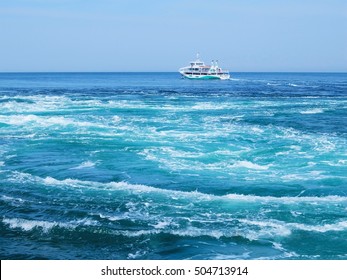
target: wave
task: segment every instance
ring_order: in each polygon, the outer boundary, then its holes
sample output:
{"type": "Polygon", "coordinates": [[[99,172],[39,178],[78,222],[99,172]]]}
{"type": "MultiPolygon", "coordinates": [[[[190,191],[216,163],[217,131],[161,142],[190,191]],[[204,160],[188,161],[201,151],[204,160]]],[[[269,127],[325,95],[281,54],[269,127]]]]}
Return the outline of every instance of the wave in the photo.
{"type": "Polygon", "coordinates": [[[78,226],[86,226],[95,225],[96,223],[97,222],[91,220],[85,219],[77,220],[69,222],[57,222],[37,220],[31,220],[19,218],[3,218],[3,220],[2,220],[4,224],[9,226],[9,228],[13,229],[18,228],[24,231],[31,231],[37,229],[41,230],[43,233],[47,233],[51,230],[56,227],[68,229],[72,230],[76,228],[78,226]]]}
{"type": "MultiPolygon", "coordinates": [[[[85,190],[107,191],[109,196],[111,191],[119,192],[114,198],[121,198],[125,211],[113,210],[107,204],[105,209],[90,213],[89,209],[85,209],[85,218],[66,221],[55,221],[33,220],[18,218],[3,218],[3,223],[11,229],[19,229],[25,231],[38,230],[46,234],[56,228],[79,231],[78,225],[87,227],[90,232],[96,234],[100,233],[100,227],[105,228],[104,233],[124,236],[128,238],[142,237],[165,234],[186,237],[206,237],[215,239],[228,238],[244,238],[250,240],[275,240],[289,237],[296,231],[303,231],[317,233],[338,232],[347,231],[347,220],[339,218],[328,223],[324,220],[316,221],[314,225],[310,220],[303,221],[303,213],[311,213],[319,206],[321,211],[339,211],[346,208],[347,202],[347,197],[343,196],[301,196],[289,197],[259,196],[253,195],[231,194],[218,196],[197,191],[186,191],[163,189],[141,184],[133,184],[126,182],[110,182],[106,183],[73,179],[60,180],[50,177],[43,178],[21,173],[15,173],[16,181],[20,178],[22,184],[24,179],[35,184],[42,184],[50,187],[64,188],[64,193],[70,189],[78,189],[78,195],[85,190]],[[283,221],[266,215],[267,208],[277,209],[283,205],[288,205],[282,209],[289,209],[293,219],[301,219],[302,222],[283,221]],[[130,229],[127,221],[137,226],[130,229]],[[118,228],[123,225],[127,225],[122,229],[118,228]]],[[[98,197],[102,200],[103,194],[93,194],[93,196],[98,197]]]]}
{"type": "Polygon", "coordinates": [[[8,116],[0,116],[0,121],[1,123],[5,123],[11,125],[15,125],[20,126],[24,125],[33,124],[42,127],[57,126],[71,126],[69,125],[85,127],[96,126],[100,126],[100,124],[89,122],[81,121],[77,121],[73,119],[64,117],[51,117],[32,115],[12,115],[8,116]]]}
{"type": "Polygon", "coordinates": [[[281,83],[267,82],[267,85],[270,86],[278,86],[283,85],[281,83]]]}
{"type": "MultiPolygon", "coordinates": [[[[130,238],[137,237],[141,237],[153,235],[167,234],[185,237],[207,237],[215,239],[226,238],[236,238],[241,237],[253,241],[262,239],[275,240],[281,238],[289,237],[295,231],[303,231],[321,233],[347,231],[347,221],[340,221],[336,223],[314,225],[295,223],[287,223],[277,220],[263,220],[235,219],[236,225],[231,226],[226,223],[223,227],[217,228],[198,227],[190,225],[176,229],[172,228],[167,228],[166,226],[154,227],[151,229],[143,229],[131,230],[125,229],[121,230],[117,229],[104,231],[102,232],[114,235],[118,235],[130,238]]],[[[85,218],[85,219],[76,220],[65,222],[57,222],[37,220],[31,220],[19,218],[3,218],[1,221],[11,229],[18,229],[24,231],[31,231],[38,230],[45,234],[49,234],[53,229],[58,228],[73,231],[79,231],[78,227],[84,227],[84,232],[87,226],[89,231],[96,234],[100,233],[99,224],[97,221],[85,218]]]]}
{"type": "Polygon", "coordinates": [[[271,165],[272,167],[272,164],[266,165],[260,165],[247,161],[238,161],[229,167],[234,168],[238,168],[240,167],[249,169],[262,170],[268,170],[271,165]]]}
{"type": "Polygon", "coordinates": [[[188,199],[190,202],[193,199],[200,201],[218,201],[222,200],[227,201],[236,201],[252,203],[269,203],[267,204],[275,203],[282,204],[305,203],[309,203],[313,204],[320,203],[347,203],[347,196],[339,196],[335,195],[325,196],[281,196],[283,197],[267,196],[248,195],[240,194],[230,194],[219,196],[213,194],[209,194],[196,191],[191,191],[191,192],[158,188],[141,184],[132,184],[124,181],[118,182],[111,182],[105,183],[93,181],[89,181],[67,178],[69,179],[59,180],[52,177],[47,177],[43,178],[29,174],[16,171],[12,173],[11,181],[19,183],[25,183],[27,182],[38,183],[49,186],[81,188],[87,187],[91,189],[100,190],[111,190],[130,191],[136,194],[151,193],[166,195],[169,200],[182,199],[188,199]]]}
{"type": "MultiPolygon", "coordinates": [[[[70,230],[75,230],[79,226],[95,226],[97,222],[88,220],[83,220],[68,222],[53,222],[37,220],[32,220],[17,218],[5,218],[1,221],[10,228],[13,229],[19,229],[23,231],[30,231],[38,229],[44,233],[48,233],[54,228],[62,228],[70,230]]],[[[163,233],[182,236],[198,237],[199,236],[209,236],[217,239],[225,235],[220,231],[216,230],[193,228],[194,227],[182,230],[162,230],[158,229],[144,230],[113,230],[112,234],[116,235],[120,235],[128,237],[137,237],[141,236],[154,235],[163,233]]]]}
{"type": "Polygon", "coordinates": [[[230,235],[228,233],[223,235],[223,237],[234,237],[238,232],[243,237],[249,240],[257,240],[262,239],[275,240],[281,237],[288,237],[292,235],[294,231],[305,231],[315,233],[338,232],[347,230],[347,221],[339,221],[339,222],[330,224],[314,225],[295,223],[289,223],[277,220],[258,220],[240,219],[239,221],[241,225],[238,231],[235,232],[230,235]]]}
{"type": "Polygon", "coordinates": [[[321,162],[330,166],[337,166],[335,167],[343,166],[347,166],[347,160],[333,160],[331,161],[321,161],[321,162]]]}
{"type": "Polygon", "coordinates": [[[334,195],[317,197],[319,196],[296,196],[292,197],[286,196],[279,197],[269,196],[257,196],[253,195],[233,194],[229,194],[224,196],[230,199],[242,201],[252,202],[271,203],[291,204],[296,203],[310,203],[314,204],[319,203],[334,203],[341,202],[346,203],[347,201],[347,197],[345,196],[338,196],[334,195]]]}
{"type": "Polygon", "coordinates": [[[14,206],[22,205],[23,204],[28,202],[30,201],[21,198],[11,197],[13,196],[2,195],[0,199],[5,202],[7,202],[14,206]]]}
{"type": "Polygon", "coordinates": [[[210,102],[199,102],[197,103],[190,108],[188,106],[187,109],[194,110],[223,110],[228,109],[235,108],[235,105],[231,103],[219,104],[214,103],[210,102]]]}
{"type": "Polygon", "coordinates": [[[341,221],[333,224],[313,225],[302,224],[294,223],[289,223],[288,226],[296,230],[300,230],[314,232],[318,232],[323,233],[333,231],[346,231],[347,229],[347,220],[345,221],[341,221]]]}
{"type": "Polygon", "coordinates": [[[319,108],[314,108],[316,109],[312,109],[301,111],[299,112],[302,114],[316,114],[323,113],[324,111],[323,109],[319,108]]]}
{"type": "Polygon", "coordinates": [[[79,165],[75,167],[69,169],[78,169],[91,168],[95,166],[97,164],[94,162],[90,161],[86,161],[84,162],[79,165]]]}
{"type": "Polygon", "coordinates": [[[32,112],[51,112],[62,109],[66,106],[65,105],[71,104],[72,100],[66,97],[60,96],[32,96],[28,95],[23,98],[23,96],[15,96],[7,98],[2,100],[1,109],[2,107],[2,112],[11,112],[16,113],[23,112],[21,113],[27,112],[25,113],[32,112]]]}

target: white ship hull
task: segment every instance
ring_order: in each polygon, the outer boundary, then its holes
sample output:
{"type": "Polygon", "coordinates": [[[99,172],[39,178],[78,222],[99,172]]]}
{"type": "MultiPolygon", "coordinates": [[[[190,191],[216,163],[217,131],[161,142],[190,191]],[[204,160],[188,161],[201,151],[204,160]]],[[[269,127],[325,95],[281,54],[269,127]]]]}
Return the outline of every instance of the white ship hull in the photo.
{"type": "Polygon", "coordinates": [[[230,74],[213,75],[205,74],[207,75],[193,74],[187,74],[183,72],[180,72],[183,77],[188,79],[201,80],[229,80],[230,78],[230,74]]]}

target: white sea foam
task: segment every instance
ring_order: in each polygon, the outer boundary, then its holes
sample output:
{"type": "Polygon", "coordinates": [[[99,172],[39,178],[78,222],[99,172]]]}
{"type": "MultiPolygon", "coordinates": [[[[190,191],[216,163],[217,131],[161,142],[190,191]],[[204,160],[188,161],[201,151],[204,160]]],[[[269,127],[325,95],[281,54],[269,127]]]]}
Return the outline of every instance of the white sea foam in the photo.
{"type": "Polygon", "coordinates": [[[316,109],[311,109],[303,111],[300,111],[301,114],[316,114],[323,113],[324,111],[323,109],[319,108],[314,108],[316,109]]]}
{"type": "Polygon", "coordinates": [[[9,113],[7,112],[14,113],[22,113],[45,112],[57,110],[60,106],[59,105],[52,102],[46,102],[40,101],[36,102],[32,101],[27,103],[14,101],[10,101],[3,104],[1,104],[2,112],[9,113]]]}
{"type": "Polygon", "coordinates": [[[247,161],[239,161],[230,166],[230,167],[235,168],[245,168],[259,170],[267,170],[272,166],[271,164],[265,165],[260,165],[247,161]]]}
{"type": "MultiPolygon", "coordinates": [[[[216,253],[212,255],[211,259],[216,260],[229,260],[234,259],[243,260],[250,259],[250,252],[245,252],[240,254],[235,254],[229,253],[231,254],[226,254],[216,253]]],[[[197,256],[199,256],[198,254],[197,256]]]]}
{"type": "Polygon", "coordinates": [[[72,125],[73,126],[88,127],[93,126],[104,127],[104,125],[92,122],[81,121],[70,118],[62,117],[56,117],[58,116],[51,117],[32,115],[16,115],[4,116],[0,116],[0,122],[12,125],[16,125],[19,126],[31,124],[33,125],[37,125],[41,127],[58,126],[68,126],[72,125]]]}
{"type": "Polygon", "coordinates": [[[330,166],[346,166],[347,164],[347,160],[338,160],[337,162],[335,161],[321,161],[321,162],[326,164],[330,166]]]}
{"type": "Polygon", "coordinates": [[[273,83],[268,82],[267,85],[272,86],[278,86],[282,84],[279,83],[275,83],[271,82],[273,83]]]}
{"type": "Polygon", "coordinates": [[[289,223],[288,226],[294,229],[299,230],[315,232],[320,232],[322,233],[330,231],[346,231],[347,229],[347,220],[343,221],[340,221],[336,223],[332,224],[315,225],[311,225],[294,223],[289,223]]]}
{"type": "MultiPolygon", "coordinates": [[[[162,224],[159,222],[157,227],[153,229],[133,231],[127,230],[117,230],[112,233],[129,237],[135,237],[147,235],[168,234],[187,237],[199,237],[206,236],[217,239],[224,237],[230,238],[233,237],[242,237],[251,240],[256,240],[265,238],[268,239],[276,239],[279,237],[287,237],[291,235],[293,231],[300,230],[312,232],[318,232],[322,233],[332,231],[345,231],[347,228],[347,220],[332,224],[316,225],[311,225],[295,223],[287,223],[277,220],[259,220],[239,219],[240,224],[236,227],[228,227],[228,225],[222,228],[216,229],[204,228],[192,226],[183,227],[174,229],[170,229],[166,223],[162,224]]],[[[286,252],[281,244],[275,242],[273,245],[274,248],[281,251],[286,252]]],[[[296,254],[294,253],[287,252],[289,254],[296,254]]]]}
{"type": "Polygon", "coordinates": [[[233,200],[238,200],[252,202],[275,203],[283,204],[304,203],[335,203],[342,202],[346,203],[347,201],[347,197],[343,196],[326,196],[318,197],[314,196],[312,197],[306,196],[284,197],[263,196],[245,195],[233,194],[229,194],[224,197],[226,197],[233,200]]]}
{"type": "Polygon", "coordinates": [[[117,123],[121,121],[121,117],[117,116],[113,116],[112,119],[113,122],[117,123]]]}
{"type": "Polygon", "coordinates": [[[76,220],[69,222],[54,222],[48,221],[32,220],[17,218],[4,218],[3,223],[7,225],[11,228],[14,229],[14,228],[18,228],[24,231],[30,231],[35,229],[39,229],[43,232],[46,233],[53,229],[55,227],[57,227],[69,229],[74,229],[78,226],[83,225],[88,226],[97,224],[95,223],[97,222],[90,220],[86,219],[76,220]]]}
{"type": "MultiPolygon", "coordinates": [[[[312,151],[316,151],[320,153],[327,153],[335,151],[339,149],[343,149],[347,145],[345,139],[327,135],[328,134],[321,134],[321,135],[306,133],[290,128],[274,128],[273,135],[274,133],[274,138],[278,139],[282,139],[287,142],[290,141],[293,143],[290,147],[298,147],[298,150],[312,151]]],[[[305,156],[307,158],[313,157],[312,153],[302,152],[301,157],[305,156]]]]}
{"type": "Polygon", "coordinates": [[[98,214],[98,216],[102,219],[106,219],[110,221],[118,221],[123,219],[127,217],[119,216],[112,216],[108,215],[98,214]]]}
{"type": "Polygon", "coordinates": [[[282,221],[274,220],[267,220],[263,221],[259,220],[253,220],[239,219],[244,224],[257,226],[260,228],[257,230],[246,230],[246,235],[248,239],[257,239],[261,237],[265,237],[286,236],[290,235],[295,230],[300,230],[314,232],[318,232],[322,233],[332,231],[343,231],[347,230],[347,221],[341,221],[333,224],[313,225],[294,223],[287,223],[282,221]]]}
{"type": "Polygon", "coordinates": [[[146,160],[154,161],[160,164],[159,166],[163,168],[177,171],[180,170],[195,171],[218,170],[223,172],[228,173],[233,169],[238,168],[242,168],[262,170],[266,170],[271,166],[271,164],[263,166],[246,161],[242,161],[230,164],[226,161],[221,160],[211,163],[205,163],[201,158],[211,155],[219,155],[235,157],[250,150],[246,147],[241,147],[236,150],[232,151],[224,150],[218,150],[210,153],[201,151],[185,151],[177,150],[173,148],[157,148],[145,149],[137,154],[144,156],[146,160]]]}
{"type": "Polygon", "coordinates": [[[37,181],[42,183],[45,185],[59,186],[68,187],[81,187],[85,185],[89,185],[92,187],[94,184],[90,182],[91,183],[87,183],[87,181],[84,183],[83,181],[75,179],[70,179],[70,178],[62,180],[58,180],[54,178],[50,177],[47,177],[43,179],[39,177],[36,177],[37,181]]]}
{"type": "Polygon", "coordinates": [[[162,147],[158,149],[160,150],[159,151],[170,156],[171,157],[176,157],[181,158],[179,157],[186,158],[197,158],[205,155],[204,153],[200,152],[190,152],[174,149],[176,148],[168,147],[162,147]]]}
{"type": "Polygon", "coordinates": [[[194,237],[205,236],[209,236],[218,239],[225,236],[226,237],[230,237],[235,236],[231,233],[232,234],[223,231],[223,230],[212,229],[208,229],[192,227],[189,227],[185,229],[175,230],[170,230],[168,233],[175,235],[182,236],[194,237]]]}
{"type": "Polygon", "coordinates": [[[260,134],[264,132],[264,129],[257,127],[251,127],[251,130],[257,134],[260,134]]]}
{"type": "Polygon", "coordinates": [[[21,198],[17,198],[9,196],[3,195],[1,196],[1,200],[10,202],[17,206],[17,204],[22,204],[27,201],[25,200],[24,200],[21,198]]]}
{"type": "Polygon", "coordinates": [[[196,160],[192,166],[192,158],[198,158],[203,156],[204,154],[199,152],[195,153],[196,152],[189,152],[174,150],[176,149],[166,148],[159,149],[145,149],[137,154],[144,156],[146,160],[150,160],[159,163],[162,168],[168,168],[171,170],[208,170],[215,169],[219,168],[216,166],[204,164],[196,160]]]}
{"type": "Polygon", "coordinates": [[[163,229],[167,227],[171,224],[171,221],[158,221],[157,224],[156,223],[153,227],[157,229],[163,229]]]}
{"type": "Polygon", "coordinates": [[[159,230],[140,230],[136,231],[122,230],[117,230],[113,232],[116,235],[118,235],[130,237],[137,237],[147,235],[152,235],[159,234],[162,232],[159,230]]]}
{"type": "Polygon", "coordinates": [[[133,253],[129,253],[127,258],[130,259],[136,259],[141,257],[145,255],[147,252],[142,250],[140,250],[136,251],[133,255],[133,253]]]}
{"type": "Polygon", "coordinates": [[[220,104],[216,105],[215,103],[205,102],[200,102],[190,108],[193,110],[221,110],[226,109],[234,107],[233,106],[232,104],[226,104],[228,103],[220,104]]]}
{"type": "Polygon", "coordinates": [[[10,182],[19,183],[28,183],[40,181],[42,180],[42,178],[34,176],[28,173],[18,172],[19,171],[14,171],[13,173],[12,171],[12,176],[8,178],[9,183],[10,182]]]}
{"type": "Polygon", "coordinates": [[[249,225],[257,226],[260,228],[257,230],[249,230],[246,234],[247,238],[252,240],[256,240],[260,237],[268,237],[283,236],[287,236],[291,234],[291,230],[285,225],[287,224],[274,220],[260,221],[254,220],[240,219],[239,221],[243,223],[249,225]]]}
{"type": "MultiPolygon", "coordinates": [[[[294,173],[281,176],[281,178],[282,180],[287,182],[290,181],[301,181],[316,180],[320,180],[328,178],[334,178],[334,176],[329,176],[322,174],[324,172],[320,171],[315,170],[305,173],[296,174],[294,173]]],[[[314,165],[307,165],[312,167],[314,165]]]]}
{"type": "Polygon", "coordinates": [[[25,124],[29,122],[34,122],[38,120],[39,119],[37,116],[33,115],[13,115],[9,116],[0,116],[0,122],[12,125],[21,125],[25,124]]]}
{"type": "MultiPolygon", "coordinates": [[[[24,219],[13,218],[11,219],[5,218],[4,220],[3,218],[3,223],[7,224],[10,228],[19,228],[24,231],[30,231],[36,228],[40,228],[42,231],[46,233],[56,226],[59,226],[59,223],[55,222],[41,221],[28,220],[24,219]]],[[[65,227],[69,227],[66,224],[65,227]]]]}
{"type": "Polygon", "coordinates": [[[291,144],[290,149],[297,151],[299,151],[303,148],[300,146],[296,145],[292,145],[291,144]]]}
{"type": "Polygon", "coordinates": [[[275,156],[281,156],[286,155],[284,156],[291,154],[291,151],[285,151],[283,152],[279,152],[275,153],[275,156]]]}
{"type": "Polygon", "coordinates": [[[228,233],[227,231],[219,230],[215,230],[200,228],[189,226],[190,227],[179,229],[167,229],[159,228],[161,229],[141,230],[136,231],[122,230],[118,230],[114,231],[114,234],[119,235],[121,235],[129,237],[136,237],[146,235],[154,235],[163,233],[175,235],[182,236],[194,237],[207,236],[218,239],[224,236],[229,237],[240,235],[237,233],[228,233]]]}
{"type": "Polygon", "coordinates": [[[297,253],[293,252],[288,252],[287,249],[285,249],[281,243],[276,242],[272,242],[272,246],[273,248],[282,252],[283,252],[283,258],[299,257],[297,256],[299,256],[297,253]]]}
{"type": "Polygon", "coordinates": [[[70,168],[73,169],[77,169],[90,168],[94,167],[96,163],[91,161],[86,161],[82,163],[76,167],[70,168]]]}
{"type": "Polygon", "coordinates": [[[182,191],[157,188],[141,184],[132,184],[124,181],[120,182],[114,182],[104,183],[92,181],[86,181],[75,179],[68,179],[60,180],[50,177],[43,178],[20,172],[13,172],[13,177],[9,180],[16,182],[20,182],[24,183],[29,182],[34,182],[52,186],[77,187],[83,188],[87,187],[98,190],[106,190],[129,191],[136,193],[155,193],[165,195],[170,199],[174,197],[177,199],[193,199],[210,201],[213,200],[227,200],[242,201],[250,203],[276,203],[281,204],[304,203],[347,203],[347,196],[334,196],[336,195],[316,197],[318,196],[292,196],[290,197],[286,196],[282,197],[266,196],[245,195],[241,194],[229,194],[221,196],[217,196],[215,195],[202,193],[197,191],[187,192],[182,191]]]}
{"type": "Polygon", "coordinates": [[[321,137],[320,137],[315,141],[313,143],[314,146],[313,149],[319,152],[325,152],[323,153],[330,152],[336,149],[336,145],[333,140],[328,138],[329,137],[323,136],[321,137]]]}

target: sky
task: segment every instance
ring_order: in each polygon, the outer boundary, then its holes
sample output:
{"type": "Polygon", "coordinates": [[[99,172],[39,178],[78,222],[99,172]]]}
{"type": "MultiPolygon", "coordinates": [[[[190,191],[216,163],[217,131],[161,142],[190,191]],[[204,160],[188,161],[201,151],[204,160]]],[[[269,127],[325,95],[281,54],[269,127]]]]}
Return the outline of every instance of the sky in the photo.
{"type": "Polygon", "coordinates": [[[0,0],[0,72],[106,71],[176,71],[195,58],[197,51],[206,63],[217,58],[221,67],[233,72],[245,71],[332,72],[347,72],[347,0],[341,0],[210,0],[0,0]]]}

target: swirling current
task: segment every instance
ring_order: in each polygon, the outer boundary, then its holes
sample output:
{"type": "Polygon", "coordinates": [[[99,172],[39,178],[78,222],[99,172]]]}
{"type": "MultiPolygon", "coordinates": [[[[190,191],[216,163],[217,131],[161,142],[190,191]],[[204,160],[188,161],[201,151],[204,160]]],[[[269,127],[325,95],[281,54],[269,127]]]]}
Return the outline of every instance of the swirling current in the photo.
{"type": "Polygon", "coordinates": [[[193,81],[181,79],[177,73],[0,73],[0,255],[2,259],[347,259],[347,75],[343,73],[235,73],[230,81],[193,81]]]}

